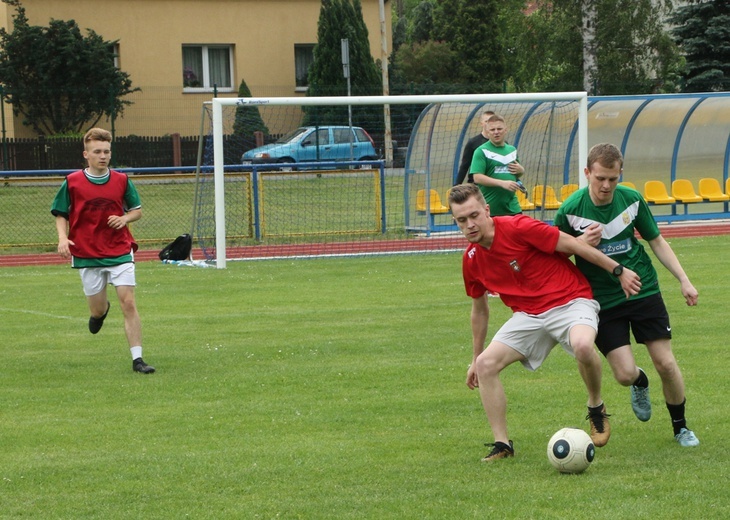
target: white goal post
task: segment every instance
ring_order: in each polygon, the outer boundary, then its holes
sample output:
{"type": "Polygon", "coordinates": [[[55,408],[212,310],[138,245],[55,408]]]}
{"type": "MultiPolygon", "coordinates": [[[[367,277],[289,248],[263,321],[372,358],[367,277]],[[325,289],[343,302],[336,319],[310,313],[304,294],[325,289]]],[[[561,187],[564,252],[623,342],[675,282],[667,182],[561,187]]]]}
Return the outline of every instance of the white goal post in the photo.
{"type": "MultiPolygon", "coordinates": [[[[224,175],[226,162],[224,152],[224,107],[250,107],[289,106],[307,107],[320,106],[355,106],[370,105],[384,107],[392,105],[424,105],[435,104],[534,102],[578,102],[577,133],[578,171],[576,175],[577,182],[583,185],[585,181],[580,173],[587,159],[587,116],[588,112],[586,92],[561,92],[556,93],[489,94],[471,95],[434,95],[398,96],[329,97],[263,98],[213,98],[211,103],[212,109],[213,164],[215,211],[215,259],[217,268],[226,268],[226,207],[224,183],[224,175]]],[[[390,135],[385,135],[385,139],[389,139],[390,135]]]]}

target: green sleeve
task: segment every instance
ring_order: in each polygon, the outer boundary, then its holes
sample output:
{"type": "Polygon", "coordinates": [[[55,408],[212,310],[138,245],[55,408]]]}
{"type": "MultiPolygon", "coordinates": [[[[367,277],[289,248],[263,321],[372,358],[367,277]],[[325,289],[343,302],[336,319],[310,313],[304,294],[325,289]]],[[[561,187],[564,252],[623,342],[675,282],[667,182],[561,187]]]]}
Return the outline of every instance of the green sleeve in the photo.
{"type": "Polygon", "coordinates": [[[479,147],[474,152],[469,172],[470,173],[486,174],[487,160],[484,154],[481,150],[481,147],[479,147]]]}
{"type": "Polygon", "coordinates": [[[127,187],[124,198],[125,206],[127,211],[134,209],[137,209],[141,207],[141,200],[134,184],[128,178],[127,187]]]}
{"type": "Polygon", "coordinates": [[[67,182],[64,180],[53,201],[51,209],[51,213],[55,216],[63,216],[68,219],[70,207],[70,199],[67,182]]]}
{"type": "Polygon", "coordinates": [[[640,203],[638,215],[634,223],[636,229],[644,240],[651,241],[660,235],[660,231],[648,205],[642,198],[639,198],[640,203]]]}

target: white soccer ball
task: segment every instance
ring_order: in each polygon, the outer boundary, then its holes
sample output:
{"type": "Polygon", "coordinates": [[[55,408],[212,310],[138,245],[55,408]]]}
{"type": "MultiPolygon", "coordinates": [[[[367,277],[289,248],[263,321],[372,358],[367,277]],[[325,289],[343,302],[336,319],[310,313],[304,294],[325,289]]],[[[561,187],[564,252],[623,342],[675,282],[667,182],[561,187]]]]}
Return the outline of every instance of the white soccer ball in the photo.
{"type": "Polygon", "coordinates": [[[547,448],[547,456],[552,465],[559,471],[563,473],[580,473],[587,469],[594,459],[595,455],[595,447],[590,437],[585,431],[575,428],[563,428],[554,434],[549,441],[547,448]]]}

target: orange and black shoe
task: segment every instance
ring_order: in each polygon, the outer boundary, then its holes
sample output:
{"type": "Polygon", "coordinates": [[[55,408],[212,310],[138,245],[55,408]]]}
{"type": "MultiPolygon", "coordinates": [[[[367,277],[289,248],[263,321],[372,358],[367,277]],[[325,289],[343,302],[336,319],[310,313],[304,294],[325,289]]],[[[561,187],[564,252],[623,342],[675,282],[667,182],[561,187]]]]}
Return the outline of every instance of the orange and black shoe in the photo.
{"type": "Polygon", "coordinates": [[[492,450],[488,455],[481,459],[481,462],[493,462],[505,458],[514,457],[514,453],[513,442],[510,440],[508,445],[502,442],[496,442],[492,444],[485,444],[485,446],[492,446],[492,450]]]}
{"type": "Polygon", "coordinates": [[[588,407],[589,414],[586,417],[590,424],[590,436],[593,442],[596,447],[602,447],[606,445],[610,437],[611,430],[608,418],[610,415],[606,413],[606,408],[604,403],[599,406],[594,408],[588,407]]]}

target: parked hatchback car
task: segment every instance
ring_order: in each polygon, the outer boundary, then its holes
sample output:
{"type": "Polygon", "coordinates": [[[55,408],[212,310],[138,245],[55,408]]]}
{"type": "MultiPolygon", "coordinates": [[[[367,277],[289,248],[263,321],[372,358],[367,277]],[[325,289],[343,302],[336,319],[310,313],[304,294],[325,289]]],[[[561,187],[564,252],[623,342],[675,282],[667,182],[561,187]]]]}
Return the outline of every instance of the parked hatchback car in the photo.
{"type": "Polygon", "coordinates": [[[310,164],[332,161],[350,161],[377,160],[377,155],[373,140],[365,130],[359,127],[339,126],[309,126],[298,128],[278,140],[274,143],[255,148],[244,153],[241,159],[242,164],[282,163],[282,169],[295,169],[321,167],[321,165],[310,164]]]}

